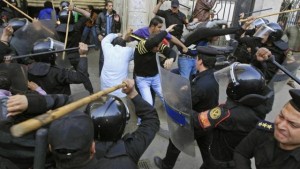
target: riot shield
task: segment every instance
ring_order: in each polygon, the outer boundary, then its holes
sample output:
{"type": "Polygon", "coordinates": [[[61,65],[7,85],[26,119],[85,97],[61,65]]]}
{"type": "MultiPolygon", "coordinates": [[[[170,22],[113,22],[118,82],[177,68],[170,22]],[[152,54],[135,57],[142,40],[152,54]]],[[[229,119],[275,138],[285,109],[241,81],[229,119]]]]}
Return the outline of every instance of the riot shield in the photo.
{"type": "Polygon", "coordinates": [[[27,70],[25,66],[15,63],[1,63],[0,66],[0,71],[5,71],[7,72],[9,77],[12,82],[12,83],[11,87],[12,91],[19,93],[19,92],[23,92],[28,90],[27,83],[28,83],[27,74],[27,70]]]}
{"type": "MultiPolygon", "coordinates": [[[[68,60],[68,56],[63,54],[63,52],[59,52],[61,53],[56,53],[56,58],[55,62],[57,66],[65,68],[71,68],[72,66],[69,59],[68,60]]],[[[51,37],[50,41],[51,39],[52,49],[53,50],[57,51],[59,50],[63,50],[64,48],[64,43],[61,42],[53,39],[51,37]]]]}
{"type": "Polygon", "coordinates": [[[231,77],[230,73],[232,69],[232,66],[230,65],[226,67],[223,67],[225,68],[219,70],[215,72],[214,71],[214,76],[219,85],[219,103],[225,103],[227,98],[226,90],[228,85],[231,81],[231,77]]]}
{"type": "Polygon", "coordinates": [[[192,121],[193,116],[192,115],[192,109],[191,90],[190,83],[187,79],[182,77],[167,70],[166,70],[160,66],[160,60],[158,55],[157,60],[158,68],[160,76],[162,89],[162,93],[164,98],[164,103],[167,114],[167,120],[170,134],[170,138],[175,146],[180,150],[188,155],[195,156],[194,139],[194,129],[192,121]]]}
{"type": "MultiPolygon", "coordinates": [[[[280,91],[283,87],[285,85],[286,85],[290,78],[288,75],[287,75],[282,71],[278,69],[277,73],[274,75],[272,79],[268,82],[268,86],[276,92],[280,91]]],[[[297,55],[288,55],[285,60],[281,65],[284,67],[293,74],[296,75],[298,68],[299,70],[300,64],[300,56],[299,54],[297,55]]]]}
{"type": "Polygon", "coordinates": [[[50,29],[52,28],[50,27],[48,28],[45,26],[39,21],[35,21],[32,23],[28,22],[21,28],[14,32],[14,35],[11,40],[10,45],[14,47],[12,48],[15,48],[18,54],[19,55],[23,55],[31,53],[32,48],[34,43],[38,40],[40,39],[44,39],[48,37],[50,37],[54,39],[57,39],[57,36],[55,31],[50,29]]]}

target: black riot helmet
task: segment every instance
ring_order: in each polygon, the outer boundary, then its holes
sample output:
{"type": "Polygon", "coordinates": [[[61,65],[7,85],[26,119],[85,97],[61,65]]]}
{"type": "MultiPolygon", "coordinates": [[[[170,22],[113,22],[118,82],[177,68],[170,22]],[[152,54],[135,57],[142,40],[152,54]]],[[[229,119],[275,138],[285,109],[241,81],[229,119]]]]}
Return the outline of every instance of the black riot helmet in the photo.
{"type": "Polygon", "coordinates": [[[71,14],[69,24],[69,32],[72,32],[74,29],[74,20],[73,13],[68,11],[67,9],[64,9],[60,11],[59,14],[59,18],[60,24],[57,25],[56,30],[56,31],[61,32],[66,32],[67,25],[68,21],[68,17],[69,13],[71,14]]]}
{"type": "Polygon", "coordinates": [[[22,27],[28,24],[29,21],[25,18],[12,18],[14,19],[10,19],[8,23],[8,25],[11,25],[14,31],[14,32],[21,28],[22,27]]]}
{"type": "Polygon", "coordinates": [[[269,37],[269,41],[270,40],[273,42],[278,41],[282,38],[283,34],[283,31],[281,26],[277,23],[271,22],[272,23],[268,23],[267,26],[268,26],[274,30],[274,31],[270,33],[269,37]]]}
{"type": "Polygon", "coordinates": [[[283,35],[283,31],[280,25],[276,23],[272,22],[271,23],[265,24],[260,27],[255,33],[255,34],[252,36],[261,38],[268,37],[268,41],[273,42],[279,41],[283,35]]]}
{"type": "MultiPolygon", "coordinates": [[[[38,53],[52,51],[56,50],[64,44],[60,42],[52,39],[53,38],[45,38],[47,39],[42,39],[35,42],[33,46],[32,53],[38,53]]],[[[33,59],[37,62],[42,62],[49,63],[53,65],[55,64],[56,56],[56,54],[44,54],[46,55],[41,55],[33,56],[33,59]]]]}
{"type": "Polygon", "coordinates": [[[126,124],[126,122],[129,118],[129,111],[126,105],[120,98],[114,96],[110,96],[104,104],[98,101],[94,102],[90,104],[88,109],[87,112],[91,117],[93,121],[94,125],[94,135],[96,140],[103,141],[116,141],[120,139],[124,131],[126,124]]]}
{"type": "Polygon", "coordinates": [[[62,9],[63,9],[69,6],[70,3],[67,1],[61,1],[60,6],[62,9]]]}
{"type": "Polygon", "coordinates": [[[249,94],[261,94],[263,91],[266,84],[265,81],[263,74],[256,68],[254,66],[247,64],[243,64],[236,62],[230,66],[230,76],[231,80],[228,85],[226,91],[228,97],[234,100],[238,100],[243,97],[249,94]]]}

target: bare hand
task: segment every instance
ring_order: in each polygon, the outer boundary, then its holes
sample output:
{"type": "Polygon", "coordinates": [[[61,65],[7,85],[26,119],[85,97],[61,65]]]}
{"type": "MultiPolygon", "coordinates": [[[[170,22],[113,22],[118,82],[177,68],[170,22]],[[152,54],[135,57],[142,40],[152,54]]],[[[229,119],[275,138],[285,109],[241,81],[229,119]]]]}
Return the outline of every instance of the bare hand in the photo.
{"type": "Polygon", "coordinates": [[[121,33],[117,33],[118,38],[119,37],[122,37],[122,34],[121,33]]]}
{"type": "Polygon", "coordinates": [[[126,79],[122,82],[127,84],[125,85],[127,86],[123,87],[122,92],[126,94],[127,94],[128,97],[132,99],[133,98],[138,94],[136,90],[135,91],[135,87],[134,83],[135,84],[133,79],[126,79]]]}
{"type": "Polygon", "coordinates": [[[256,18],[253,16],[249,16],[251,17],[246,18],[246,20],[242,27],[242,29],[247,30],[247,29],[252,23],[256,18]]]}
{"type": "Polygon", "coordinates": [[[119,23],[120,19],[119,15],[114,15],[114,19],[117,23],[118,21],[119,23]]]}
{"type": "Polygon", "coordinates": [[[28,88],[31,90],[35,91],[39,86],[35,83],[31,81],[29,81],[28,84],[28,88]]]}
{"type": "Polygon", "coordinates": [[[28,101],[26,96],[24,95],[16,95],[9,97],[9,98],[7,102],[7,109],[8,113],[7,116],[14,116],[20,114],[26,110],[27,110],[28,106],[28,101]]]}
{"type": "Polygon", "coordinates": [[[166,0],[160,0],[159,2],[163,4],[165,1],[166,0]]]}
{"type": "Polygon", "coordinates": [[[173,28],[178,24],[173,24],[169,26],[166,30],[168,32],[174,31],[173,30],[173,28]]]}
{"type": "Polygon", "coordinates": [[[262,47],[264,48],[259,48],[257,52],[256,53],[256,59],[259,61],[264,61],[268,59],[272,54],[271,51],[270,51],[266,48],[262,47]]]}
{"type": "Polygon", "coordinates": [[[70,11],[74,10],[75,5],[73,4],[75,3],[71,2],[70,3],[68,7],[69,12],[70,11]]]}
{"type": "Polygon", "coordinates": [[[88,51],[88,45],[81,42],[79,44],[79,53],[82,57],[83,56],[85,55],[85,57],[88,51]]]}
{"type": "Polygon", "coordinates": [[[187,47],[183,47],[182,51],[184,52],[182,53],[187,53],[188,52],[188,48],[187,47]]]}
{"type": "Polygon", "coordinates": [[[167,70],[171,69],[171,67],[174,61],[174,58],[170,58],[166,60],[165,60],[164,64],[163,64],[165,69],[169,69],[167,70]]]}
{"type": "Polygon", "coordinates": [[[133,29],[132,28],[128,28],[127,30],[127,34],[132,34],[133,33],[133,29]]]}
{"type": "Polygon", "coordinates": [[[11,25],[6,26],[3,30],[2,36],[1,40],[8,41],[9,39],[9,37],[11,37],[13,33],[14,30],[13,29],[11,25]]]}
{"type": "Polygon", "coordinates": [[[98,40],[101,42],[103,40],[103,36],[102,35],[98,35],[98,40]]]}

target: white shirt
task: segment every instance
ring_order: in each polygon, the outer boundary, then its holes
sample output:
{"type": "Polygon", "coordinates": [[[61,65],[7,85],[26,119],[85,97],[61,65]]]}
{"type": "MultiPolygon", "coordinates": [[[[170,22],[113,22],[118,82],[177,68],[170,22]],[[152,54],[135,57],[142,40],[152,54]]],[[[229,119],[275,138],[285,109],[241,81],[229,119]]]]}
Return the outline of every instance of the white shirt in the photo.
{"type": "MultiPolygon", "coordinates": [[[[128,71],[129,63],[132,59],[133,61],[134,53],[134,48],[128,47],[124,47],[117,45],[114,46],[110,43],[119,35],[115,34],[108,34],[102,41],[101,43],[104,57],[104,63],[100,78],[101,90],[103,90],[112,87],[116,85],[121,84],[124,79],[128,78],[128,71]]],[[[114,95],[120,97],[124,97],[127,95],[123,93],[122,94],[121,89],[119,89],[109,94],[114,95]]]]}

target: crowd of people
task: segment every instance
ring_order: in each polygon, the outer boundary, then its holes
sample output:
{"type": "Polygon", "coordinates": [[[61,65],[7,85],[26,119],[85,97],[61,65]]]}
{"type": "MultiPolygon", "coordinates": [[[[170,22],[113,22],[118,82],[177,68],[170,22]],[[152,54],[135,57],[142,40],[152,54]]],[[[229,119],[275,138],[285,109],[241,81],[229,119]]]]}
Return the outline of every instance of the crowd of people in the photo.
{"type": "MultiPolygon", "coordinates": [[[[30,21],[20,18],[2,21],[0,43],[0,169],[27,169],[36,167],[38,132],[34,131],[20,137],[14,137],[10,130],[13,125],[73,102],[70,84],[83,84],[86,90],[92,95],[95,91],[89,78],[88,67],[89,36],[99,54],[99,67],[100,91],[124,83],[125,87],[111,92],[104,102],[96,101],[89,103],[85,111],[76,110],[54,121],[47,127],[47,146],[42,149],[45,153],[45,161],[40,166],[49,169],[94,169],[101,168],[114,169],[125,168],[131,169],[138,168],[139,160],[153,140],[160,127],[160,120],[154,105],[156,95],[167,110],[169,105],[162,89],[162,80],[159,71],[160,66],[183,81],[189,80],[192,112],[187,112],[191,118],[189,122],[202,157],[201,169],[242,169],[251,168],[251,158],[255,159],[256,169],[275,168],[300,169],[299,155],[300,149],[300,89],[289,89],[291,98],[278,113],[274,123],[265,121],[267,114],[272,110],[275,92],[273,84],[274,80],[288,82],[288,77],[282,75],[278,67],[268,60],[293,67],[295,71],[299,68],[300,42],[300,18],[298,18],[295,25],[284,30],[278,23],[270,22],[265,18],[248,17],[240,26],[229,28],[226,21],[214,19],[212,8],[216,1],[197,0],[193,16],[190,20],[180,10],[179,0],[172,0],[170,9],[164,10],[160,9],[165,0],[159,0],[153,11],[154,17],[147,26],[134,31],[130,28],[122,35],[122,19],[113,8],[113,1],[106,1],[105,8],[98,14],[93,6],[87,4],[86,9],[81,9],[71,2],[65,1],[60,2],[60,11],[56,16],[51,1],[46,0],[37,20],[30,21]],[[216,70],[217,57],[224,54],[228,50],[211,45],[224,35],[231,35],[238,43],[237,50],[232,50],[236,62],[230,62],[220,71],[216,70]],[[137,129],[131,133],[123,133],[130,116],[127,102],[132,102],[137,116],[137,129]],[[128,79],[128,69],[130,60],[134,62],[133,79],[128,79]],[[22,32],[34,32],[26,41],[22,32]],[[225,103],[219,103],[222,93],[226,93],[225,103]],[[129,41],[137,41],[135,47],[127,46],[129,41]],[[59,54],[58,51],[66,48],[75,48],[59,54]],[[157,63],[157,54],[165,56],[157,63]],[[178,68],[171,69],[177,59],[178,68]],[[43,24],[42,20],[53,23],[53,27],[49,24],[43,24]],[[282,40],[285,35],[289,41],[282,40]],[[164,17],[166,29],[161,29],[164,25],[164,17]],[[185,27],[190,33],[184,33],[185,27]],[[81,17],[77,18],[78,13],[81,17]]],[[[177,158],[183,149],[177,144],[183,138],[170,137],[165,157],[154,156],[154,164],[161,169],[176,168],[177,158]]],[[[181,88],[171,93],[181,92],[181,88]]]]}

